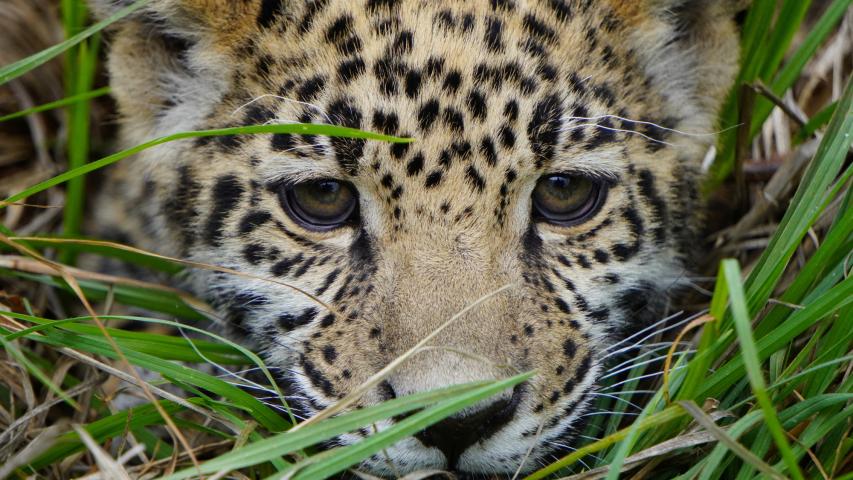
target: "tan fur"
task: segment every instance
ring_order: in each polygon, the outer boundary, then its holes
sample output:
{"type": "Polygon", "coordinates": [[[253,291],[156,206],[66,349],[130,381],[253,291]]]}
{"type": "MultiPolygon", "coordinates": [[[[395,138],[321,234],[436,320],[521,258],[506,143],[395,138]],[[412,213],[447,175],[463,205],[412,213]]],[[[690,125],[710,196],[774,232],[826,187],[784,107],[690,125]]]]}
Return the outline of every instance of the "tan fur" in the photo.
{"type": "MultiPolygon", "coordinates": [[[[467,313],[359,403],[366,406],[387,398],[469,381],[500,378],[514,371],[537,370],[537,376],[515,393],[505,392],[501,399],[520,398],[513,420],[451,461],[427,443],[410,438],[389,450],[395,468],[376,458],[364,464],[377,473],[448,467],[476,473],[513,472],[529,447],[534,451],[525,471],[552,449],[532,435],[542,426],[541,440],[571,441],[566,433],[586,409],[609,345],[653,316],[682,276],[692,245],[699,161],[711,143],[716,114],[736,71],[737,41],[728,0],[713,1],[677,14],[679,2],[610,0],[553,2],[421,1],[331,1],[312,11],[318,2],[245,2],[161,0],[118,28],[113,41],[110,68],[123,119],[123,141],[128,144],[176,131],[269,122],[333,123],[417,138],[407,149],[380,143],[261,136],[173,144],[146,152],[115,170],[103,223],[124,227],[141,246],[284,281],[313,293],[343,313],[335,318],[305,297],[274,283],[191,273],[188,284],[220,308],[226,324],[233,326],[274,365],[285,368],[290,391],[312,400],[301,405],[306,415],[335,402],[473,302],[506,286],[510,288],[467,313]],[[360,194],[360,224],[320,234],[302,228],[284,213],[275,194],[278,182],[333,177],[351,182],[360,194]],[[565,171],[613,181],[602,210],[582,225],[562,227],[532,220],[530,194],[540,176],[565,171]],[[442,58],[441,72],[430,77],[431,61],[442,58]],[[434,119],[427,107],[433,100],[439,105],[434,119]]],[[[359,440],[360,433],[340,437],[342,444],[359,440]]]]}

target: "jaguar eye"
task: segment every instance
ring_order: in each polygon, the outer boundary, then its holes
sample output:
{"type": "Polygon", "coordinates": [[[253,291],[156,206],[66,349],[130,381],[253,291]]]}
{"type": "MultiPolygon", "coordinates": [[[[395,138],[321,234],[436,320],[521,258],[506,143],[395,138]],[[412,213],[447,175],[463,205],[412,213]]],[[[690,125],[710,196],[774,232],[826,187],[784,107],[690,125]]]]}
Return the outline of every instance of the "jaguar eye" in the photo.
{"type": "Polygon", "coordinates": [[[540,178],[532,194],[534,216],[539,220],[562,226],[572,226],[580,224],[592,217],[603,204],[606,197],[607,188],[604,182],[578,175],[554,174],[540,178]]]}
{"type": "Polygon", "coordinates": [[[338,228],[351,221],[357,214],[358,197],[353,186],[347,183],[329,179],[322,179],[295,184],[283,187],[279,193],[280,200],[285,210],[292,219],[307,229],[318,231],[326,231],[338,228]]]}

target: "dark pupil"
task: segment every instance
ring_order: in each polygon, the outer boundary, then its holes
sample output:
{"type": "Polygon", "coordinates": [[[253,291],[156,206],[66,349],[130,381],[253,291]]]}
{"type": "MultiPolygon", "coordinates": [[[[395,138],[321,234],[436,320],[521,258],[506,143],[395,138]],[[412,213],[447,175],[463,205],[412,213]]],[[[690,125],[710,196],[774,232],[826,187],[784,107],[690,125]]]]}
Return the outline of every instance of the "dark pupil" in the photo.
{"type": "Polygon", "coordinates": [[[335,181],[322,180],[314,182],[307,182],[296,186],[293,190],[293,194],[297,209],[304,219],[320,223],[335,223],[343,220],[353,211],[354,201],[352,193],[346,185],[335,181]]]}
{"type": "Polygon", "coordinates": [[[340,196],[342,187],[340,183],[329,181],[321,181],[310,184],[309,189],[314,190],[307,194],[313,197],[316,202],[324,204],[335,204],[338,200],[340,196]]]}
{"type": "Polygon", "coordinates": [[[589,180],[561,175],[556,175],[544,178],[537,189],[537,198],[540,207],[545,211],[557,215],[575,213],[586,205],[590,199],[592,192],[592,184],[589,180]]]}
{"type": "Polygon", "coordinates": [[[573,190],[570,179],[568,177],[560,176],[552,176],[545,181],[546,195],[553,197],[553,201],[563,202],[570,201],[573,196],[573,190]]]}

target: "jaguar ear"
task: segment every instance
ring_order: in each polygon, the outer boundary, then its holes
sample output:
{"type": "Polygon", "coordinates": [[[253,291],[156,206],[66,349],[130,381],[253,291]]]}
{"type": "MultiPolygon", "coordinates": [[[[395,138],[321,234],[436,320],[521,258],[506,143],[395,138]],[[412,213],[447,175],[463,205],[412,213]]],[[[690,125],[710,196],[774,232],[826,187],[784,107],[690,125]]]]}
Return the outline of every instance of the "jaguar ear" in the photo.
{"type": "MultiPolygon", "coordinates": [[[[152,0],[111,27],[109,65],[112,86],[125,127],[125,138],[134,143],[154,136],[190,129],[223,94],[234,68],[231,51],[253,35],[262,20],[271,23],[282,14],[288,2],[280,0],[152,0]]],[[[94,14],[103,18],[133,4],[135,0],[89,0],[94,14]]]]}
{"type": "MultiPolygon", "coordinates": [[[[143,22],[175,35],[190,37],[197,37],[207,33],[223,34],[243,29],[254,24],[249,19],[262,23],[271,21],[285,10],[286,2],[282,0],[151,0],[130,16],[132,20],[143,22]]],[[[105,17],[133,4],[137,0],[89,0],[90,6],[97,16],[105,17]]]]}
{"type": "Polygon", "coordinates": [[[737,14],[748,7],[750,0],[610,0],[613,9],[629,19],[632,28],[631,41],[643,62],[649,77],[658,91],[666,92],[668,109],[673,117],[682,119],[695,131],[713,131],[717,115],[733,83],[738,70],[740,36],[735,21],[737,14]]]}

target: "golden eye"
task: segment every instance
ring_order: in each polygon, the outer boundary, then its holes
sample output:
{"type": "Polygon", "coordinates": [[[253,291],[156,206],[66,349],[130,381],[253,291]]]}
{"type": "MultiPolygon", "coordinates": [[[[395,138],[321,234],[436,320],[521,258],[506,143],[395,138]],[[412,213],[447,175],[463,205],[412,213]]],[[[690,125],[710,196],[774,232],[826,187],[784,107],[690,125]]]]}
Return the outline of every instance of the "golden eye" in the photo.
{"type": "Polygon", "coordinates": [[[357,214],[358,197],[353,186],[347,183],[329,179],[314,180],[284,187],[280,193],[280,197],[285,210],[297,223],[306,228],[318,231],[328,231],[342,226],[350,222],[357,214]]]}
{"type": "Polygon", "coordinates": [[[603,204],[606,197],[606,186],[603,182],[578,175],[558,174],[552,174],[540,178],[532,194],[534,216],[543,221],[563,226],[570,226],[580,224],[592,217],[603,204]]]}

